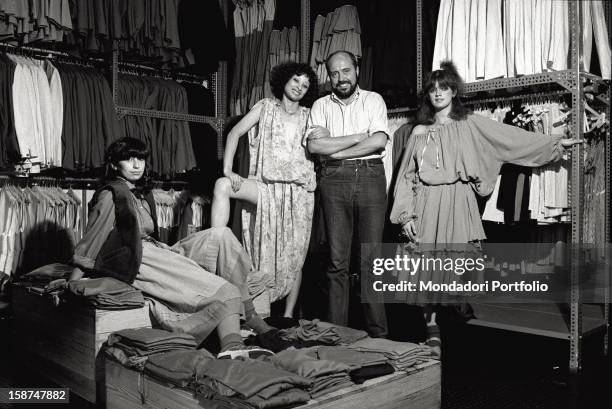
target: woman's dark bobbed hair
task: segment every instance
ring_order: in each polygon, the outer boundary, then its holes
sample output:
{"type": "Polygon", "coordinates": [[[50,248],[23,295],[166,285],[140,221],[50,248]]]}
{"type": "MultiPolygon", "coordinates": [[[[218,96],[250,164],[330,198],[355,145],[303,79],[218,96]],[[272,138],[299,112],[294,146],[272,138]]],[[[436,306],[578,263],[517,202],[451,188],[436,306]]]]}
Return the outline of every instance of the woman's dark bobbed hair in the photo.
{"type": "MultiPolygon", "coordinates": [[[[105,178],[108,180],[115,178],[117,176],[117,172],[113,170],[111,165],[118,165],[119,161],[128,160],[133,157],[145,160],[149,157],[150,151],[146,144],[142,141],[138,139],[130,137],[123,137],[111,143],[107,148],[105,152],[105,178]]],[[[137,185],[149,184],[148,172],[146,172],[137,185]]]]}
{"type": "Polygon", "coordinates": [[[135,157],[141,159],[147,159],[150,153],[149,149],[144,142],[138,139],[130,137],[123,137],[111,143],[107,148],[105,152],[105,164],[109,165],[112,164],[117,165],[120,161],[129,159],[135,157]]]}
{"type": "Polygon", "coordinates": [[[314,102],[318,97],[318,80],[316,74],[312,68],[307,64],[292,62],[285,62],[273,67],[270,74],[270,84],[272,93],[277,99],[282,100],[285,86],[290,79],[295,75],[307,75],[310,84],[308,90],[304,96],[299,102],[299,105],[310,108],[314,102]]]}
{"type": "Polygon", "coordinates": [[[452,120],[464,120],[471,113],[470,109],[463,105],[460,99],[464,91],[464,82],[452,61],[443,61],[440,65],[440,69],[432,72],[426,76],[425,82],[420,96],[421,102],[420,106],[417,112],[417,123],[429,125],[435,123],[435,110],[429,98],[429,92],[435,87],[436,83],[442,87],[448,87],[457,93],[452,100],[452,108],[449,115],[452,120]]]}

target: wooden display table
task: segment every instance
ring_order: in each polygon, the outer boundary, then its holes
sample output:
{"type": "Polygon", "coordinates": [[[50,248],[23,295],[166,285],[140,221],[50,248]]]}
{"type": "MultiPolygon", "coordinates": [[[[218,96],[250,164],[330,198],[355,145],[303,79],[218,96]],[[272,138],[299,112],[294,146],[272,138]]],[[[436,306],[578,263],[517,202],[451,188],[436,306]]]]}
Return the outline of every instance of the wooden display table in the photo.
{"type": "MultiPolygon", "coordinates": [[[[345,388],[331,393],[298,407],[311,409],[315,408],[352,409],[395,409],[400,408],[439,409],[441,400],[441,371],[439,362],[431,361],[414,368],[410,373],[400,372],[366,381],[364,384],[345,388]]],[[[136,409],[140,408],[155,409],[203,409],[193,392],[163,384],[154,379],[125,367],[111,360],[106,361],[106,401],[108,409],[136,409]]]]}
{"type": "Polygon", "coordinates": [[[21,356],[28,368],[85,399],[94,403],[99,399],[104,397],[103,389],[105,372],[103,366],[105,360],[98,353],[102,345],[107,339],[110,333],[124,329],[152,327],[147,306],[137,309],[112,311],[96,309],[90,306],[67,304],[55,307],[48,296],[29,293],[24,287],[13,287],[13,307],[15,320],[15,335],[13,346],[21,356]],[[96,382],[98,386],[98,396],[96,396],[96,382]]]}

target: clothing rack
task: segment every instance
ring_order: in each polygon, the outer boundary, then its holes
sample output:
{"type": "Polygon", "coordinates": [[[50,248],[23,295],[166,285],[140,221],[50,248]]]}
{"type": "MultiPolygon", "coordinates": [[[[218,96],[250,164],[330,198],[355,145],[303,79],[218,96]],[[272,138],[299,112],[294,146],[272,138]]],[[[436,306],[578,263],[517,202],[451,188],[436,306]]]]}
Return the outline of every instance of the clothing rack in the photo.
{"type": "Polygon", "coordinates": [[[41,53],[47,55],[51,55],[71,57],[69,53],[52,50],[49,50],[38,48],[26,46],[19,46],[7,43],[0,43],[0,48],[7,52],[22,53],[26,52],[35,53],[41,53]]]}
{"type": "MultiPolygon", "coordinates": [[[[103,178],[85,178],[63,177],[55,177],[36,175],[32,175],[25,177],[19,177],[9,174],[0,174],[0,185],[5,184],[10,184],[22,186],[50,186],[62,188],[68,188],[89,189],[94,190],[102,186],[103,178]]],[[[151,180],[152,187],[167,190],[172,189],[177,190],[181,190],[189,186],[189,182],[181,181],[151,180]]]]}
{"type": "Polygon", "coordinates": [[[466,105],[472,105],[492,103],[503,101],[530,100],[541,98],[547,98],[565,96],[570,94],[570,91],[566,90],[558,90],[560,91],[541,92],[537,93],[525,94],[510,96],[500,96],[488,98],[470,99],[464,99],[462,102],[466,105]]]}
{"type": "Polygon", "coordinates": [[[135,72],[139,74],[141,73],[147,76],[155,77],[172,80],[201,84],[207,83],[210,81],[213,86],[213,93],[215,84],[210,80],[212,79],[206,77],[188,73],[176,72],[172,72],[171,70],[162,68],[156,68],[144,65],[125,62],[118,62],[119,68],[118,66],[119,73],[126,74],[134,73],[135,72]]]}
{"type": "Polygon", "coordinates": [[[83,59],[64,52],[43,49],[25,46],[16,46],[9,44],[0,42],[0,51],[7,53],[13,54],[36,59],[49,59],[63,63],[92,67],[99,66],[105,64],[105,60],[98,58],[89,58],[83,59]]]}
{"type": "MultiPolygon", "coordinates": [[[[218,85],[217,80],[219,75],[227,77],[227,67],[226,62],[220,62],[220,70],[224,70],[224,73],[219,74],[219,71],[213,75],[212,82],[212,90],[215,97],[215,106],[216,116],[212,117],[208,116],[188,114],[174,112],[154,110],[118,105],[118,76],[121,71],[119,65],[123,66],[136,68],[151,72],[157,72],[164,71],[155,68],[129,63],[119,61],[119,51],[115,40],[115,46],[113,47],[111,68],[112,76],[112,92],[116,113],[120,118],[127,115],[192,122],[202,123],[206,123],[212,126],[215,130],[217,134],[217,156],[220,160],[223,156],[223,131],[226,120],[224,116],[225,110],[220,109],[221,103],[225,103],[225,97],[220,101],[218,96],[227,93],[226,81],[218,85]],[[219,115],[222,111],[223,116],[219,115]]],[[[227,7],[225,3],[224,12],[227,7]]],[[[220,0],[224,2],[227,0],[220,0]]]]}
{"type": "MultiPolygon", "coordinates": [[[[609,83],[598,76],[581,71],[582,49],[582,15],[585,2],[578,0],[570,0],[569,6],[570,54],[570,69],[566,70],[540,73],[518,77],[492,79],[465,84],[465,92],[469,94],[483,91],[494,92],[508,88],[525,87],[516,98],[524,97],[531,87],[542,84],[560,86],[571,95],[571,131],[575,138],[582,139],[583,132],[584,110],[583,90],[585,79],[607,86],[608,102],[610,95],[609,83]]],[[[552,334],[530,326],[510,326],[495,322],[480,322],[472,320],[472,324],[534,334],[550,336],[569,340],[569,369],[572,374],[579,372],[582,365],[582,337],[600,331],[604,331],[604,354],[608,353],[608,337],[610,317],[609,312],[609,284],[605,287],[604,318],[595,324],[591,321],[587,330],[583,332],[583,309],[580,291],[580,266],[577,260],[573,258],[571,268],[570,313],[568,329],[552,334]]],[[[572,147],[571,181],[567,191],[571,198],[572,217],[571,230],[571,241],[574,247],[580,249],[583,243],[582,232],[583,226],[584,148],[579,144],[572,147]]],[[[423,31],[422,27],[423,17],[423,0],[416,0],[417,14],[417,89],[421,91],[423,84],[423,31]]],[[[606,243],[610,242],[610,131],[606,131],[606,202],[605,227],[606,243]]],[[[611,11],[609,2],[605,2],[605,10],[609,21],[611,11]]],[[[612,38],[609,26],[608,37],[612,38]]],[[[607,285],[610,280],[606,277],[607,285]]]]}
{"type": "MultiPolygon", "coordinates": [[[[155,68],[127,62],[119,61],[119,52],[116,39],[112,48],[111,72],[112,74],[112,93],[116,111],[119,116],[129,115],[193,122],[206,123],[212,126],[215,130],[217,134],[217,158],[222,160],[224,151],[223,140],[223,131],[225,126],[227,113],[227,97],[228,93],[227,82],[228,69],[227,66],[227,61],[220,61],[218,71],[212,75],[212,91],[215,98],[215,116],[213,117],[164,111],[142,109],[133,107],[119,106],[117,98],[119,66],[137,66],[146,70],[155,71],[155,68]]],[[[219,1],[226,25],[228,24],[229,14],[229,0],[216,0],[219,1]]],[[[189,78],[194,79],[188,74],[180,73],[179,77],[189,78]]]]}
{"type": "Polygon", "coordinates": [[[417,108],[407,107],[399,107],[401,108],[395,108],[387,110],[388,116],[399,116],[413,112],[417,112],[417,108]]]}

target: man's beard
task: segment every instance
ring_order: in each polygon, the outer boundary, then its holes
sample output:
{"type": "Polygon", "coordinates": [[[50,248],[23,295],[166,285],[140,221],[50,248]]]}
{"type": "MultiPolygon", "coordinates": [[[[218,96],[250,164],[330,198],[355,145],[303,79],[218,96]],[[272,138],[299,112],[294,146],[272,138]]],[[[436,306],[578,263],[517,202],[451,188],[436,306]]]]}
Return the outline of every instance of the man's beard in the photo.
{"type": "MultiPolygon", "coordinates": [[[[352,86],[345,92],[340,90],[336,88],[332,88],[332,92],[337,96],[344,99],[350,97],[355,91],[357,87],[358,82],[356,79],[356,82],[351,85],[350,83],[348,84],[352,86]]],[[[342,84],[337,84],[340,85],[342,84]]]]}

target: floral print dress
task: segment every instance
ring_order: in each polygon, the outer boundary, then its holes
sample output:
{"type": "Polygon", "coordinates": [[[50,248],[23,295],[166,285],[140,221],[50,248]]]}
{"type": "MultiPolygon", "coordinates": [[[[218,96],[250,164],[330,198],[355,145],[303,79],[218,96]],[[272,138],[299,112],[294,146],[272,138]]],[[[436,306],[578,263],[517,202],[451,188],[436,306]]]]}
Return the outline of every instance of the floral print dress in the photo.
{"type": "Polygon", "coordinates": [[[303,107],[299,107],[297,125],[293,126],[283,121],[280,101],[275,99],[264,99],[257,103],[262,105],[259,123],[249,134],[249,149],[250,155],[249,178],[257,182],[258,192],[258,206],[245,205],[242,212],[243,243],[254,264],[254,269],[273,276],[266,291],[270,302],[283,298],[291,291],[298,272],[303,268],[311,233],[314,204],[314,192],[316,185],[314,166],[302,142],[310,109],[303,107]]]}

